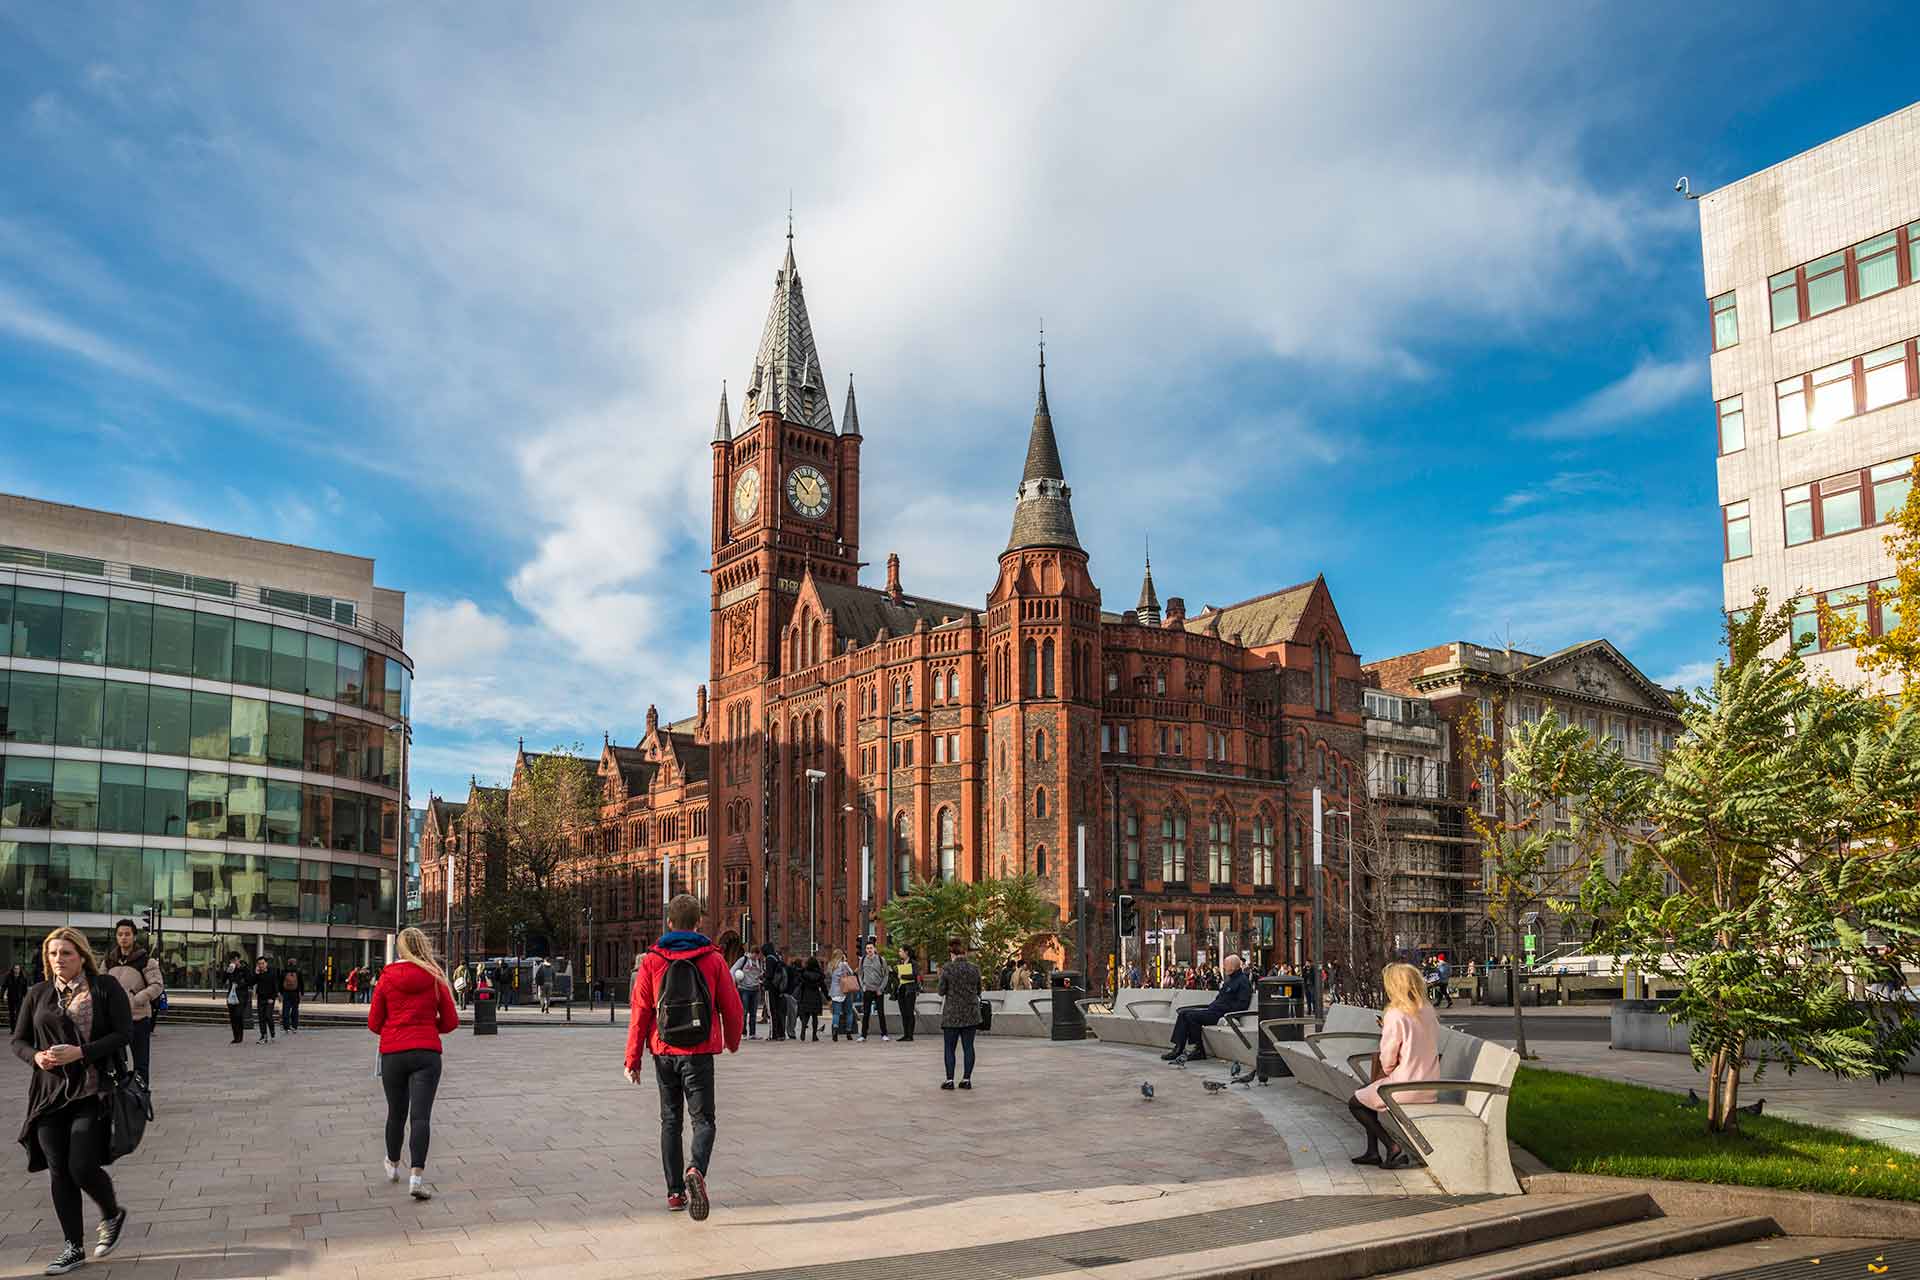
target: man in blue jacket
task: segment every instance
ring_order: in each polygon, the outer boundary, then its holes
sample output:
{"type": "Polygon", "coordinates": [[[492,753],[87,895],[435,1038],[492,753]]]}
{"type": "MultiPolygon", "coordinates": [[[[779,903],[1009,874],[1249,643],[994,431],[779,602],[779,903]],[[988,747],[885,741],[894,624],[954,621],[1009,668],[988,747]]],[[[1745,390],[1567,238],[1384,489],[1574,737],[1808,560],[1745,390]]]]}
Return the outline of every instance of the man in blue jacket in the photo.
{"type": "Polygon", "coordinates": [[[1223,961],[1224,981],[1212,1002],[1206,1006],[1181,1009],[1176,1018],[1172,1038],[1172,1050],[1162,1058],[1169,1062],[1199,1061],[1206,1058],[1201,1028],[1219,1023],[1224,1016],[1245,1011],[1252,1003],[1253,987],[1238,955],[1230,954],[1223,961]]]}

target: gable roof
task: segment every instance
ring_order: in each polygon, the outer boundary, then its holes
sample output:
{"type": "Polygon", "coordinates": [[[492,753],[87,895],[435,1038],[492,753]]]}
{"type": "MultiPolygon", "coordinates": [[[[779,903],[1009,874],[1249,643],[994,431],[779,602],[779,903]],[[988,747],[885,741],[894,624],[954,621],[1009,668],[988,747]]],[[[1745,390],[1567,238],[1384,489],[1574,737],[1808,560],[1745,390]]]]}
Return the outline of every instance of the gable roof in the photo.
{"type": "Polygon", "coordinates": [[[910,634],[923,619],[931,630],[951,619],[965,619],[975,612],[972,607],[905,595],[898,604],[883,590],[855,585],[831,583],[815,577],[813,584],[823,607],[832,614],[838,651],[848,639],[863,647],[871,643],[883,627],[891,637],[910,634]]]}
{"type": "Polygon", "coordinates": [[[1256,648],[1293,640],[1315,589],[1320,580],[1312,580],[1229,606],[1208,609],[1186,618],[1184,625],[1187,631],[1215,634],[1230,638],[1237,634],[1239,643],[1246,648],[1256,648]]]}
{"type": "Polygon", "coordinates": [[[668,731],[665,736],[669,741],[687,782],[705,781],[709,775],[709,747],[699,743],[694,734],[668,731]]]}
{"type": "Polygon", "coordinates": [[[646,759],[644,751],[637,747],[609,746],[608,751],[629,794],[638,794],[646,790],[658,768],[657,764],[646,759]]]}
{"type": "Polygon", "coordinates": [[[1674,693],[1650,679],[1609,641],[1603,638],[1596,638],[1564,647],[1552,653],[1529,661],[1515,672],[1516,681],[1537,682],[1560,668],[1572,665],[1579,657],[1593,655],[1612,664],[1626,675],[1654,708],[1671,712],[1675,710],[1674,693]]]}

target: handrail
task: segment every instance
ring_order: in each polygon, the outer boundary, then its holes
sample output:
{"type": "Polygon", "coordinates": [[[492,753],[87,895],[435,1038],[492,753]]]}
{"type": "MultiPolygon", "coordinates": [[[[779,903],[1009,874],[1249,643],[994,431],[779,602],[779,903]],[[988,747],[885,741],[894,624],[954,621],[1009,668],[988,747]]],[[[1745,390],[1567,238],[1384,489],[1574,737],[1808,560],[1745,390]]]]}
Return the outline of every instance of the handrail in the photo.
{"type": "Polygon", "coordinates": [[[1111,997],[1107,998],[1084,998],[1074,1001],[1075,1005],[1079,1008],[1083,1017],[1087,1015],[1091,1008],[1095,1006],[1106,1006],[1106,1012],[1110,1014],[1113,1012],[1111,1005],[1111,997]]]}
{"type": "Polygon", "coordinates": [[[1135,1000],[1126,1006],[1131,1016],[1138,1020],[1143,1020],[1137,1011],[1140,1007],[1148,1005],[1161,1006],[1171,1009],[1173,1005],[1172,999],[1151,999],[1149,1000],[1135,1000]]]}
{"type": "Polygon", "coordinates": [[[1401,1092],[1422,1091],[1479,1091],[1495,1096],[1510,1096],[1510,1086],[1482,1081],[1435,1079],[1429,1080],[1382,1083],[1376,1087],[1376,1092],[1403,1130],[1418,1146],[1422,1156],[1430,1155],[1434,1148],[1410,1118],[1394,1100],[1394,1095],[1401,1092]]]}
{"type": "Polygon", "coordinates": [[[1251,1016],[1257,1018],[1259,1012],[1256,1008],[1224,1014],[1222,1019],[1246,1048],[1257,1050],[1257,1046],[1249,1039],[1237,1020],[1251,1016]]]}
{"type": "Polygon", "coordinates": [[[1044,1017],[1050,1020],[1051,1008],[1051,996],[1046,997],[1033,997],[1028,1000],[1030,1008],[1036,1017],[1044,1017]],[[1043,1016],[1040,1007],[1044,1002],[1048,1007],[1047,1013],[1043,1016]]]}
{"type": "Polygon", "coordinates": [[[1370,1041],[1377,1045],[1382,1037],[1377,1033],[1355,1032],[1317,1032],[1304,1034],[1303,1039],[1316,1055],[1324,1061],[1328,1061],[1318,1045],[1318,1040],[1335,1038],[1346,1039],[1357,1039],[1370,1041]]]}

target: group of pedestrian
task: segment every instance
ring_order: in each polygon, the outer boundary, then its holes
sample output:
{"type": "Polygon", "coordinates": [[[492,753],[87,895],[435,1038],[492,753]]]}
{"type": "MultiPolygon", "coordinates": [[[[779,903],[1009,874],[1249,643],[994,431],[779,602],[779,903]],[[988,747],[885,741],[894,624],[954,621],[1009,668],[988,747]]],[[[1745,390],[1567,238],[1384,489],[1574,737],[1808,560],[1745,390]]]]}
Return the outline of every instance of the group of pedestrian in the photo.
{"type": "Polygon", "coordinates": [[[782,954],[771,941],[757,951],[747,951],[731,933],[721,954],[742,1003],[747,1039],[758,1039],[760,1021],[767,1023],[769,1040],[817,1040],[821,1016],[829,1016],[831,1040],[866,1041],[872,1034],[876,1013],[881,1041],[891,1040],[885,1005],[890,998],[898,1004],[903,1042],[912,1040],[919,977],[910,949],[900,948],[895,959],[886,958],[874,942],[868,941],[856,967],[837,947],[822,955],[782,954]]]}
{"type": "Polygon", "coordinates": [[[253,1014],[257,1044],[276,1044],[278,1033],[297,1034],[300,1029],[300,1009],[306,982],[297,961],[289,960],[283,965],[264,953],[250,965],[239,952],[230,952],[221,978],[233,1044],[243,1043],[250,1009],[253,1014]]]}

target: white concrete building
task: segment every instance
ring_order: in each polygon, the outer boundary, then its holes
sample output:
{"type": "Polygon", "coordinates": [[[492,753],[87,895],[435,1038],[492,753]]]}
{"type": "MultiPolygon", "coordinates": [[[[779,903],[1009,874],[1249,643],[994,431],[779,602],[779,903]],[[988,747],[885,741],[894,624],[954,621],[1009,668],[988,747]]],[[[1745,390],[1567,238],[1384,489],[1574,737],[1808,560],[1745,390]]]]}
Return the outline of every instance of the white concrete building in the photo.
{"type": "Polygon", "coordinates": [[[1881,527],[1907,497],[1914,458],[1920,451],[1920,179],[1920,103],[1699,198],[1722,514],[1724,608],[1746,608],[1756,586],[1796,603],[1795,639],[1813,667],[1845,679],[1858,678],[1854,660],[1818,620],[1819,599],[1878,631],[1893,624],[1892,603],[1879,590],[1894,572],[1881,527]]]}

